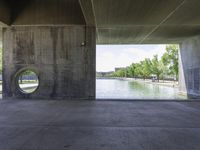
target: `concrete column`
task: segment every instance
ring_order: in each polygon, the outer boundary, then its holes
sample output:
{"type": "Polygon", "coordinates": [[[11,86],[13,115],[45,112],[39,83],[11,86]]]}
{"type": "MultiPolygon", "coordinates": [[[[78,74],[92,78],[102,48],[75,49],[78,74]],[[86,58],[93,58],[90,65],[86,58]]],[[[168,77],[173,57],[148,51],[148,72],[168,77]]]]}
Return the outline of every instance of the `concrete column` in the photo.
{"type": "Polygon", "coordinates": [[[178,55],[179,53],[179,92],[183,94],[187,94],[187,91],[185,83],[185,77],[183,67],[182,59],[181,54],[179,49],[178,55]]]}
{"type": "Polygon", "coordinates": [[[0,47],[2,44],[2,27],[0,27],[0,47]]]}
{"type": "Polygon", "coordinates": [[[12,98],[20,98],[55,99],[95,99],[95,80],[96,64],[95,66],[96,56],[96,44],[95,27],[78,26],[50,26],[20,27],[20,26],[4,28],[3,31],[3,48],[4,52],[3,61],[3,99],[12,98]],[[40,82],[38,90],[31,94],[26,94],[21,92],[16,84],[16,75],[25,69],[32,69],[38,74],[40,82]]]}
{"type": "Polygon", "coordinates": [[[182,65],[184,71],[180,72],[180,89],[184,89],[186,86],[187,93],[189,98],[200,98],[200,37],[195,37],[185,41],[180,44],[180,50],[181,62],[183,63],[179,63],[182,65]]]}

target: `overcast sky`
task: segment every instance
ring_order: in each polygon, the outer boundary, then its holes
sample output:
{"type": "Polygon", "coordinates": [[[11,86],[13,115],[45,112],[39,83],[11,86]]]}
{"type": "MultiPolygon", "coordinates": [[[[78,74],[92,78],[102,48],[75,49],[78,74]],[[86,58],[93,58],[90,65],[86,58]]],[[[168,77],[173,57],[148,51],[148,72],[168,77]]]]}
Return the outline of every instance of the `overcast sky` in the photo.
{"type": "Polygon", "coordinates": [[[155,55],[157,54],[159,58],[162,56],[165,51],[165,49],[166,45],[97,45],[96,50],[97,48],[96,61],[96,70],[99,72],[114,71],[115,67],[125,67],[130,65],[130,64],[139,62],[145,59],[146,58],[150,58],[150,59],[155,55]]]}

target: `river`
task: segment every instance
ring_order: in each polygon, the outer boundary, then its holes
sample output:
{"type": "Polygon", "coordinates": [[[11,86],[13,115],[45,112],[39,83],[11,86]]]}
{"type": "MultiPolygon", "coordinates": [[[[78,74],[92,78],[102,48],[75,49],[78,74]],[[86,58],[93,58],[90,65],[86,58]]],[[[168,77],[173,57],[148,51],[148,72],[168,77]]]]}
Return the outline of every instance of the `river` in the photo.
{"type": "Polygon", "coordinates": [[[182,95],[179,93],[177,88],[170,87],[166,86],[153,84],[147,83],[140,81],[134,81],[115,79],[97,79],[96,82],[96,98],[99,99],[159,99],[176,99],[185,100],[187,99],[186,96],[182,95]]]}

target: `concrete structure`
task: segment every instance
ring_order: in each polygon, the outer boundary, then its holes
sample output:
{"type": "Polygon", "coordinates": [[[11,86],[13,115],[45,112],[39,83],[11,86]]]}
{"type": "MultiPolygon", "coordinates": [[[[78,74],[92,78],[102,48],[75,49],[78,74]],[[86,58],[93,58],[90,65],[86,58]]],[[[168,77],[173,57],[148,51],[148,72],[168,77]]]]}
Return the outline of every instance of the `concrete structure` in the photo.
{"type": "Polygon", "coordinates": [[[200,94],[200,37],[193,37],[195,38],[191,38],[185,41],[180,44],[181,48],[181,60],[180,64],[182,65],[183,69],[183,70],[180,74],[182,80],[181,85],[180,87],[184,88],[185,87],[189,97],[194,98],[199,98],[200,94]]]}
{"type": "Polygon", "coordinates": [[[194,102],[168,102],[136,101],[132,102],[112,101],[32,101],[8,101],[0,101],[0,149],[5,150],[81,150],[199,150],[200,144],[200,104],[198,101],[194,102]]]}
{"type": "Polygon", "coordinates": [[[46,98],[62,99],[66,98],[91,99],[95,99],[95,75],[96,71],[95,58],[95,49],[96,45],[95,34],[95,27],[86,25],[79,2],[73,0],[63,1],[47,0],[43,1],[37,0],[31,1],[23,1],[17,2],[11,1],[9,5],[16,5],[13,9],[10,17],[14,18],[10,26],[3,28],[3,37],[4,61],[3,74],[4,78],[3,87],[3,94],[4,98],[14,97],[17,98],[37,98],[48,99],[46,98]],[[28,94],[21,92],[16,82],[17,78],[22,71],[28,69],[30,69],[37,73],[40,81],[39,88],[33,94],[28,94]]]}
{"type": "Polygon", "coordinates": [[[4,97],[31,98],[52,98],[59,99],[68,98],[95,99],[95,30],[93,27],[73,26],[51,27],[40,27],[13,27],[4,29],[4,51],[4,70],[3,95],[4,97]],[[30,69],[36,72],[40,80],[38,89],[32,94],[28,94],[24,93],[17,87],[16,80],[19,74],[26,69],[30,69]],[[82,46],[82,44],[87,41],[86,45],[82,46]]]}
{"type": "Polygon", "coordinates": [[[136,0],[43,0],[0,0],[0,19],[3,30],[4,66],[4,98],[22,98],[26,97],[31,98],[72,98],[91,99],[95,97],[95,44],[146,44],[177,43],[181,44],[180,56],[182,56],[183,68],[187,66],[183,71],[185,76],[182,81],[186,81],[186,88],[182,84],[180,89],[187,89],[189,96],[199,96],[200,90],[196,84],[191,86],[190,85],[199,81],[198,75],[193,76],[192,73],[188,73],[188,68],[192,69],[196,68],[199,57],[195,54],[199,51],[198,46],[195,42],[198,38],[193,42],[189,39],[200,35],[200,8],[200,0],[166,0],[164,1],[136,0]],[[20,92],[16,86],[15,79],[20,71],[27,68],[33,69],[38,73],[40,80],[40,87],[35,93],[28,95],[20,92]],[[188,48],[190,55],[193,56],[195,63],[188,62],[184,56],[188,48]],[[194,46],[187,46],[188,43],[194,46]]]}

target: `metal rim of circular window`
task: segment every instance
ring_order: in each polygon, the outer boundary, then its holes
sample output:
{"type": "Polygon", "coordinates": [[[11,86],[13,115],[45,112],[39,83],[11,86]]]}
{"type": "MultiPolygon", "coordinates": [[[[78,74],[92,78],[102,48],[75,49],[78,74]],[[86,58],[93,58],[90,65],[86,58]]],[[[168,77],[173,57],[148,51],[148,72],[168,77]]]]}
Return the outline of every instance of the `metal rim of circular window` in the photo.
{"type": "Polygon", "coordinates": [[[38,89],[40,84],[40,82],[38,74],[34,69],[26,68],[21,70],[17,73],[16,79],[15,77],[15,82],[16,86],[21,93],[26,94],[31,94],[35,93],[38,89]]]}

